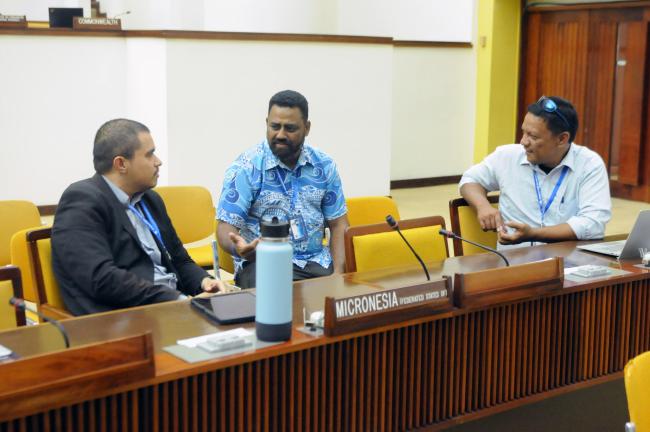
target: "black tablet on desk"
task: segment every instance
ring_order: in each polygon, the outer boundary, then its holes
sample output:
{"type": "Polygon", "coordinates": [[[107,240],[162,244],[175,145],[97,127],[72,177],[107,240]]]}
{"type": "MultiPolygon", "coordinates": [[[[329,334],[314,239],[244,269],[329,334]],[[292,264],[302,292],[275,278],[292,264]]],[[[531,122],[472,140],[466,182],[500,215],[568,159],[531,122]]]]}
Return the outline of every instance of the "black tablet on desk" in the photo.
{"type": "Polygon", "coordinates": [[[255,321],[255,295],[247,291],[234,293],[217,295],[207,298],[191,298],[191,305],[206,316],[209,319],[223,325],[255,321]]]}

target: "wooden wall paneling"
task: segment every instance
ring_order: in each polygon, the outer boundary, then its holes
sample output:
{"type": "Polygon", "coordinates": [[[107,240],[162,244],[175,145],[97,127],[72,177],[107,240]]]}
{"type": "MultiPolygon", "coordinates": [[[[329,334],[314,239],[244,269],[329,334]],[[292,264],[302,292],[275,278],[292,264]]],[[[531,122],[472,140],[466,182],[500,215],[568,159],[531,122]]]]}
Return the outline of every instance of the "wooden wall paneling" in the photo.
{"type": "MultiPolygon", "coordinates": [[[[540,32],[538,94],[555,95],[563,97],[571,101],[580,113],[585,113],[585,96],[586,92],[589,15],[588,11],[577,11],[573,12],[560,12],[553,14],[543,14],[540,32]]],[[[582,133],[580,129],[576,137],[576,142],[582,142],[582,133]]]]}
{"type": "Polygon", "coordinates": [[[644,113],[644,102],[645,68],[647,57],[647,31],[648,23],[644,21],[632,21],[630,22],[620,22],[618,29],[618,41],[615,93],[614,120],[615,124],[621,124],[613,138],[613,148],[618,147],[618,179],[621,183],[635,186],[639,184],[640,176],[640,163],[642,124],[642,117],[644,113]]]}
{"type": "Polygon", "coordinates": [[[464,315],[462,322],[463,330],[460,332],[461,336],[458,346],[458,353],[460,361],[460,377],[459,375],[456,391],[458,395],[458,412],[466,412],[467,406],[466,402],[467,394],[465,389],[467,388],[467,371],[471,353],[471,351],[468,346],[469,343],[468,336],[471,332],[471,326],[468,315],[464,315]]]}
{"type": "MultiPolygon", "coordinates": [[[[395,366],[393,353],[395,352],[396,346],[395,338],[396,336],[396,330],[387,333],[387,364],[386,371],[384,378],[387,383],[387,392],[381,396],[387,411],[383,421],[381,429],[384,430],[393,430],[394,428],[393,420],[394,416],[393,411],[393,405],[395,390],[396,390],[393,377],[394,377],[395,366]]],[[[439,355],[441,351],[437,349],[436,351],[439,355]]],[[[440,405],[438,403],[436,407],[437,409],[440,405]]]]}
{"type": "Polygon", "coordinates": [[[471,360],[469,367],[470,369],[468,376],[467,390],[468,396],[468,411],[474,411],[478,410],[481,404],[480,393],[482,377],[484,373],[482,369],[482,356],[480,355],[483,340],[480,312],[470,314],[471,352],[469,353],[471,360]]]}
{"type": "MultiPolygon", "coordinates": [[[[435,368],[435,377],[434,398],[435,404],[433,422],[439,422],[442,418],[441,408],[442,404],[441,402],[442,394],[442,373],[441,367],[435,368]]],[[[436,321],[433,323],[435,338],[434,337],[435,346],[435,364],[440,366],[442,363],[442,354],[444,345],[443,336],[443,321],[436,321]]]]}
{"type": "Polygon", "coordinates": [[[603,316],[603,303],[604,305],[603,297],[601,292],[597,292],[595,297],[600,301],[595,303],[593,316],[595,321],[594,326],[594,342],[595,340],[593,363],[594,377],[598,377],[602,375],[602,359],[603,345],[602,341],[604,321],[603,316]]]}
{"type": "Polygon", "coordinates": [[[384,407],[380,406],[381,401],[380,396],[385,392],[386,384],[383,378],[385,369],[386,355],[386,340],[385,335],[374,335],[372,340],[375,349],[374,360],[372,363],[372,372],[369,378],[369,382],[374,383],[369,399],[370,408],[369,415],[370,419],[366,427],[370,430],[380,431],[383,427],[379,419],[384,415],[383,411],[384,407]]]}
{"type": "Polygon", "coordinates": [[[513,326],[514,324],[513,339],[513,361],[511,365],[510,376],[511,374],[511,390],[512,398],[515,399],[519,398],[521,393],[521,375],[519,372],[521,368],[520,365],[522,361],[521,356],[522,349],[524,345],[521,318],[522,320],[521,310],[522,304],[517,302],[514,306],[513,326]]]}
{"type": "MultiPolygon", "coordinates": [[[[641,304],[643,305],[641,308],[641,313],[637,322],[647,322],[646,320],[650,319],[650,292],[646,289],[641,289],[641,304]]],[[[641,334],[639,340],[639,344],[640,344],[638,348],[640,352],[643,352],[643,347],[650,346],[650,329],[648,329],[648,326],[639,326],[641,329],[641,334]]]]}
{"type": "Polygon", "coordinates": [[[413,370],[411,376],[412,391],[414,408],[410,422],[412,424],[423,424],[421,416],[422,387],[423,369],[422,359],[423,353],[422,332],[423,330],[421,325],[413,329],[412,336],[413,343],[415,344],[414,357],[411,363],[413,370]]]}
{"type": "MultiPolygon", "coordinates": [[[[560,96],[571,101],[580,113],[584,113],[586,105],[587,68],[588,64],[589,11],[571,11],[551,13],[534,12],[526,14],[525,23],[525,40],[523,46],[522,63],[520,110],[519,125],[523,120],[528,104],[535,102],[541,95],[552,96],[560,96]]],[[[577,142],[583,142],[582,130],[578,129],[577,142]]],[[[519,131],[517,137],[521,136],[519,131]]]]}
{"type": "Polygon", "coordinates": [[[617,22],[608,19],[601,13],[592,13],[590,18],[589,35],[589,47],[587,91],[585,97],[585,111],[577,113],[583,124],[582,128],[584,140],[580,142],[595,151],[603,158],[605,165],[609,167],[610,151],[610,145],[612,134],[613,99],[616,56],[616,48],[617,22]]]}
{"type": "Polygon", "coordinates": [[[539,50],[542,37],[541,30],[542,13],[530,13],[525,15],[524,20],[524,31],[522,31],[521,66],[519,104],[519,121],[516,127],[516,132],[515,136],[520,137],[521,133],[520,128],[521,122],[527,111],[527,106],[531,103],[535,102],[541,95],[540,91],[538,87],[540,58],[539,50]]]}
{"type": "Polygon", "coordinates": [[[399,369],[399,393],[398,416],[399,420],[398,424],[401,430],[405,430],[408,425],[408,412],[407,407],[409,403],[409,360],[411,356],[409,350],[411,346],[408,342],[409,328],[401,328],[399,331],[400,344],[399,355],[400,364],[399,369]]]}

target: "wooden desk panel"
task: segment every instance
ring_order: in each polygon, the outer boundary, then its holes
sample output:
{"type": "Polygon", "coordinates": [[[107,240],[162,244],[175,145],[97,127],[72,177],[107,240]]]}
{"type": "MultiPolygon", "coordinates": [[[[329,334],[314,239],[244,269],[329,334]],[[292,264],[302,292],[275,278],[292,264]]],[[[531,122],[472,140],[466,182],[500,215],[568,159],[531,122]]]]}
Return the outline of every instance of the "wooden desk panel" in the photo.
{"type": "MultiPolygon", "coordinates": [[[[469,310],[460,310],[345,336],[313,338],[294,330],[292,341],[250,353],[191,365],[160,351],[180,338],[213,332],[217,328],[200,317],[186,302],[175,302],[75,319],[65,322],[73,344],[87,343],[149,329],[153,332],[156,355],[156,378],[116,390],[114,395],[65,407],[53,407],[51,411],[0,423],[0,430],[273,430],[402,430],[428,426],[437,429],[583,386],[619,377],[627,359],[650,348],[650,272],[623,264],[633,274],[582,284],[567,281],[560,293],[498,306],[469,310]]],[[[294,325],[301,323],[303,305],[310,311],[319,308],[327,291],[361,293],[382,287],[391,288],[422,277],[416,267],[406,269],[336,276],[295,284],[294,325]]],[[[0,333],[0,342],[25,355],[61,348],[62,342],[48,325],[0,333]]],[[[614,261],[575,250],[573,242],[507,252],[513,263],[561,255],[572,265],[588,263],[610,263],[614,261]]],[[[429,265],[435,274],[486,268],[499,264],[498,257],[475,255],[429,265]]]]}

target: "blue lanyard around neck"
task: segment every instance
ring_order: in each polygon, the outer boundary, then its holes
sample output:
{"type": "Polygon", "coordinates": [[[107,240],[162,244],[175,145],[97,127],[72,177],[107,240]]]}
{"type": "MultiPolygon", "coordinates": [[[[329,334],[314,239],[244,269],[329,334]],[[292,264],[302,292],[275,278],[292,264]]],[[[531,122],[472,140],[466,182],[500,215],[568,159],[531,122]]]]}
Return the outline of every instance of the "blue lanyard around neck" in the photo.
{"type": "Polygon", "coordinates": [[[295,206],[295,194],[292,185],[292,192],[293,193],[289,194],[284,183],[284,181],[286,178],[286,172],[284,178],[281,176],[280,171],[276,165],[275,170],[277,175],[280,183],[285,194],[290,200],[290,210],[292,213],[295,206]]]}
{"type": "Polygon", "coordinates": [[[158,240],[162,248],[166,250],[165,244],[164,243],[158,226],[145,203],[141,200],[138,204],[139,204],[144,213],[144,215],[133,205],[129,203],[129,209],[148,227],[151,232],[158,240]]]}
{"type": "Polygon", "coordinates": [[[544,217],[546,213],[550,207],[555,198],[560,187],[568,171],[568,166],[565,165],[562,170],[559,178],[545,206],[544,206],[543,202],[542,193],[537,174],[536,170],[533,170],[534,183],[536,191],[539,209],[540,210],[542,225],[544,224],[544,217]]]}

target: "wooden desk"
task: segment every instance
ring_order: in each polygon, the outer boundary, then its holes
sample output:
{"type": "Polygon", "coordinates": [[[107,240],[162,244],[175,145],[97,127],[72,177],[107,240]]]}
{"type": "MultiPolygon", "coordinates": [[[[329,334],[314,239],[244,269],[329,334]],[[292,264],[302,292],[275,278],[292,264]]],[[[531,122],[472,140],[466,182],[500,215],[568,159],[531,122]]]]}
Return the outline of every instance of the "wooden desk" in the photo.
{"type": "MultiPolygon", "coordinates": [[[[187,302],[174,302],[66,320],[65,324],[74,346],[152,330],[156,355],[156,377],[97,395],[97,399],[63,407],[52,401],[51,411],[0,423],[0,430],[278,430],[404,430],[428,425],[437,430],[466,420],[487,415],[564,392],[621,377],[626,360],[650,348],[650,271],[622,264],[632,274],[581,284],[566,281],[562,291],[546,296],[474,310],[459,310],[343,336],[314,338],[295,330],[302,320],[302,306],[311,311],[322,308],[325,294],[355,294],[422,281],[423,276],[417,267],[328,277],[294,284],[294,331],[292,341],[257,351],[190,365],[160,350],[179,339],[213,332],[218,329],[192,310],[187,302]]],[[[61,349],[64,343],[53,328],[43,325],[0,333],[0,342],[24,356],[61,349]]],[[[510,251],[506,254],[513,264],[563,255],[568,266],[590,263],[618,265],[613,260],[576,250],[573,242],[510,251]]],[[[498,256],[474,255],[428,264],[432,276],[502,266],[498,256]]]]}

